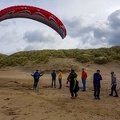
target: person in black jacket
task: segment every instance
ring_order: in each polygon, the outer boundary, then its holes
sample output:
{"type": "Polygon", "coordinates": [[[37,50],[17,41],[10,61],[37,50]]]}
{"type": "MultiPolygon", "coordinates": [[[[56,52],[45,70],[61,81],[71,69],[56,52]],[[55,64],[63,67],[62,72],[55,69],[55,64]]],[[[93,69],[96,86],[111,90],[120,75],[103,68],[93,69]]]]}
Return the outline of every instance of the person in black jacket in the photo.
{"type": "Polygon", "coordinates": [[[71,69],[71,71],[67,79],[70,83],[70,88],[71,98],[74,98],[78,96],[77,92],[79,91],[79,84],[77,80],[77,75],[73,69],[71,69]]]}
{"type": "Polygon", "coordinates": [[[38,71],[40,70],[36,70],[36,72],[30,75],[33,76],[34,79],[33,90],[36,90],[39,80],[39,79],[43,74],[38,71]]]}
{"type": "Polygon", "coordinates": [[[100,82],[102,79],[102,77],[100,73],[100,69],[99,71],[98,69],[96,73],[94,73],[93,78],[94,92],[94,98],[96,99],[100,99],[100,86],[101,88],[100,82]]]}

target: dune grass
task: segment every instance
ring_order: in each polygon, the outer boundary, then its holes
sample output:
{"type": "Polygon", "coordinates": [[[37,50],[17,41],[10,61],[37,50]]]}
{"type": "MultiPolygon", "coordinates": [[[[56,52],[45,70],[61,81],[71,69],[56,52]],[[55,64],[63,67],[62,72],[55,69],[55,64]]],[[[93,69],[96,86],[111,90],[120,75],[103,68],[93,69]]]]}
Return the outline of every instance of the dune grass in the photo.
{"type": "Polygon", "coordinates": [[[19,66],[29,68],[37,67],[42,66],[44,70],[49,71],[50,69],[59,68],[59,66],[60,66],[67,70],[68,68],[75,67],[80,63],[91,63],[100,64],[105,64],[109,63],[113,61],[120,61],[120,46],[114,46],[110,48],[88,49],[75,49],[63,50],[65,49],[57,50],[42,50],[26,51],[18,52],[11,55],[6,55],[0,54],[0,68],[7,67],[14,67],[19,66]]]}

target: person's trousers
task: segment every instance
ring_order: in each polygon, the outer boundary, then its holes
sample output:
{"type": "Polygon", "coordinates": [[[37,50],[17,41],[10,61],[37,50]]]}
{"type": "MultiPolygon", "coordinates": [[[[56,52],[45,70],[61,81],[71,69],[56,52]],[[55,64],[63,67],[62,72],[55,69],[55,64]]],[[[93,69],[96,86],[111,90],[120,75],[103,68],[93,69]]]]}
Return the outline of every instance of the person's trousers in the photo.
{"type": "Polygon", "coordinates": [[[34,79],[34,83],[33,87],[36,88],[37,88],[38,83],[39,79],[34,79]]]}
{"type": "Polygon", "coordinates": [[[59,79],[59,88],[62,88],[62,79],[59,79]]]}
{"type": "Polygon", "coordinates": [[[83,90],[86,91],[86,79],[82,79],[83,90]]]}
{"type": "Polygon", "coordinates": [[[114,91],[115,93],[115,95],[118,96],[116,88],[116,85],[112,85],[111,90],[111,94],[112,96],[114,91]]]}
{"type": "Polygon", "coordinates": [[[95,97],[99,98],[100,96],[100,85],[94,85],[94,97],[95,97]]]}
{"type": "Polygon", "coordinates": [[[56,87],[56,79],[52,79],[52,82],[51,87],[56,87]]]}

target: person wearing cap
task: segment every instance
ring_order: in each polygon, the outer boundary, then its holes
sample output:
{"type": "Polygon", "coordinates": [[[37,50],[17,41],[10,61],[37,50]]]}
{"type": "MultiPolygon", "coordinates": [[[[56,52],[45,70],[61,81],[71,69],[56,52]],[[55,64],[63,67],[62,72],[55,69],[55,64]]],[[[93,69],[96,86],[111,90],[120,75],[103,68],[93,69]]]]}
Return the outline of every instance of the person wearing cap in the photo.
{"type": "Polygon", "coordinates": [[[83,89],[82,91],[86,91],[86,82],[87,74],[84,69],[83,67],[82,69],[81,77],[82,81],[83,89]]]}
{"type": "Polygon", "coordinates": [[[112,70],[111,75],[111,93],[108,95],[113,96],[113,91],[115,94],[114,98],[115,97],[118,97],[118,94],[116,89],[117,83],[117,79],[115,74],[112,70]]]}
{"type": "Polygon", "coordinates": [[[100,69],[99,71],[98,69],[96,73],[94,73],[93,78],[94,92],[94,98],[96,99],[100,99],[100,89],[101,87],[100,82],[102,79],[102,77],[100,73],[100,69]]]}

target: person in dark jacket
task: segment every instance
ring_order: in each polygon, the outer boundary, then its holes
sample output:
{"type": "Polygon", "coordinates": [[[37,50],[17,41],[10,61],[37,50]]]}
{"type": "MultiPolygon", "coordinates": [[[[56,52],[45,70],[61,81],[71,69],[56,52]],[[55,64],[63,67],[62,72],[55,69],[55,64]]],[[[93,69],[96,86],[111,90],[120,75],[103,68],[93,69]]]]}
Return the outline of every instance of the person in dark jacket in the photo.
{"type": "Polygon", "coordinates": [[[33,76],[34,80],[33,89],[36,90],[39,80],[39,79],[43,74],[38,71],[40,70],[36,70],[36,72],[30,75],[33,76]]]}
{"type": "Polygon", "coordinates": [[[67,81],[71,82],[70,83],[70,88],[71,98],[74,98],[78,96],[77,92],[79,91],[79,84],[77,80],[77,75],[73,69],[71,69],[71,71],[68,77],[67,76],[67,81]]]}
{"type": "Polygon", "coordinates": [[[112,70],[111,75],[111,93],[108,95],[113,96],[113,92],[115,92],[115,93],[114,97],[118,97],[118,94],[116,89],[117,83],[117,79],[115,74],[112,70]]]}
{"type": "Polygon", "coordinates": [[[98,69],[96,73],[94,73],[93,78],[94,92],[94,98],[96,99],[100,99],[100,89],[101,87],[100,82],[102,79],[102,77],[100,73],[100,69],[99,71],[98,69]]]}
{"type": "Polygon", "coordinates": [[[51,87],[54,88],[52,87],[56,88],[56,79],[57,75],[55,70],[53,70],[51,74],[52,80],[52,81],[51,87]]]}

